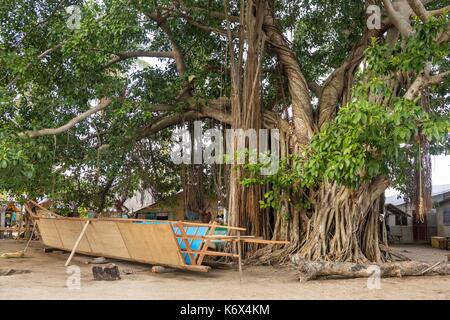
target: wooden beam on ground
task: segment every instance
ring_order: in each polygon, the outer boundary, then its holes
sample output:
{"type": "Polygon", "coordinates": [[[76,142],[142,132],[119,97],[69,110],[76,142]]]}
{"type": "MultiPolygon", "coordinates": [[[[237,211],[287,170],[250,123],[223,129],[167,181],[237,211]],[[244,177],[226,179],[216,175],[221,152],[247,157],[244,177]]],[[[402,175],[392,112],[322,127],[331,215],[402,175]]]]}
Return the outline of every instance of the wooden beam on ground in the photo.
{"type": "Polygon", "coordinates": [[[189,265],[188,265],[184,265],[186,266],[177,266],[178,269],[182,269],[190,271],[201,272],[208,272],[211,268],[208,266],[189,265]]]}
{"type": "Polygon", "coordinates": [[[90,220],[87,220],[78,238],[75,243],[70,255],[65,264],[66,268],[69,265],[75,253],[77,248],[83,237],[90,223],[90,220]]]}

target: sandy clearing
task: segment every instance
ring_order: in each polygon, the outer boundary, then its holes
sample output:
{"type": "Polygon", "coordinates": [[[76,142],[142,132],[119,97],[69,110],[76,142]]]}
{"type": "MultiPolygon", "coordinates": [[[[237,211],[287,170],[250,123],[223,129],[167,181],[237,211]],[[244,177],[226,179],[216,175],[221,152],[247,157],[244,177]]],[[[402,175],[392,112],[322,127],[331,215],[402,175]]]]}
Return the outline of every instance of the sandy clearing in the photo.
{"type": "MultiPolygon", "coordinates": [[[[239,282],[239,274],[234,270],[213,270],[207,274],[184,272],[178,272],[167,274],[152,274],[148,265],[124,262],[115,262],[121,270],[130,269],[136,273],[123,276],[122,280],[113,282],[100,282],[92,280],[91,266],[84,263],[91,258],[77,255],[72,262],[81,267],[81,290],[69,290],[66,285],[68,277],[64,263],[68,256],[68,253],[44,253],[41,243],[33,242],[30,247],[25,259],[0,259],[0,268],[11,268],[21,270],[31,270],[31,273],[0,277],[0,299],[193,299],[197,300],[216,299],[381,299],[450,299],[450,277],[418,277],[399,279],[382,279],[380,290],[368,290],[366,279],[313,281],[299,284],[295,270],[286,268],[264,267],[245,267],[243,281],[239,282]]],[[[427,247],[409,246],[397,246],[396,250],[412,258],[429,262],[445,260],[448,252],[427,247]]],[[[26,243],[11,240],[0,240],[0,253],[21,250],[26,243]]]]}

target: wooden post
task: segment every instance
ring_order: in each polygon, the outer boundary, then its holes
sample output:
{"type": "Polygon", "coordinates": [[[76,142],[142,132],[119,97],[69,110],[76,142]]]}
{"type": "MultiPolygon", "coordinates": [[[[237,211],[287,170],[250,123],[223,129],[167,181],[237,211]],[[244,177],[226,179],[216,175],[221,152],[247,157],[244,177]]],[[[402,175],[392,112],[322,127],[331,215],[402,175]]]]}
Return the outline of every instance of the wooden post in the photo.
{"type": "Polygon", "coordinates": [[[24,207],[22,204],[21,208],[19,220],[18,227],[18,232],[16,240],[20,240],[20,234],[22,227],[23,220],[24,214],[24,207]]]}
{"type": "Polygon", "coordinates": [[[68,266],[76,251],[76,250],[84,235],[90,222],[88,219],[82,230],[76,242],[75,243],[70,255],[68,259],[65,264],[66,268],[68,266]]]}
{"type": "Polygon", "coordinates": [[[241,241],[240,232],[238,229],[237,233],[237,237],[238,255],[238,265],[239,271],[240,281],[242,284],[242,262],[241,245],[241,241]]]}

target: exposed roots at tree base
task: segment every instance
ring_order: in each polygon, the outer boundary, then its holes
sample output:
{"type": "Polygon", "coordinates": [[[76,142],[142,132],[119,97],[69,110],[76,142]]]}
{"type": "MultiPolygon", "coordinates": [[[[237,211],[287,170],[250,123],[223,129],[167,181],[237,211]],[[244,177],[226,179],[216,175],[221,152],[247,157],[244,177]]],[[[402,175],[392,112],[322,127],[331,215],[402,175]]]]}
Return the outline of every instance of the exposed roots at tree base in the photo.
{"type": "Polygon", "coordinates": [[[379,216],[383,205],[380,201],[380,196],[386,188],[388,182],[381,177],[355,190],[340,186],[336,183],[323,182],[315,197],[313,216],[308,220],[302,212],[293,210],[292,206],[284,205],[278,213],[277,223],[275,227],[274,240],[288,240],[292,242],[285,247],[271,246],[258,250],[249,256],[249,262],[256,264],[277,264],[289,262],[292,255],[296,254],[308,260],[319,261],[366,263],[372,262],[381,263],[396,260],[408,260],[407,258],[388,249],[382,238],[379,216]],[[283,216],[290,216],[289,220],[284,219],[283,216]]]}
{"type": "Polygon", "coordinates": [[[374,262],[379,263],[389,261],[391,256],[385,254],[380,248],[381,239],[380,234],[379,212],[380,208],[379,198],[386,188],[386,181],[380,178],[355,190],[340,186],[335,183],[323,183],[320,188],[315,207],[315,212],[308,224],[306,237],[298,253],[307,260],[363,263],[374,262]]]}
{"type": "Polygon", "coordinates": [[[265,247],[255,251],[247,256],[246,261],[247,264],[258,265],[291,265],[291,256],[297,253],[299,249],[299,245],[290,244],[281,248],[279,245],[275,246],[274,245],[266,246],[265,247]]]}
{"type": "Polygon", "coordinates": [[[450,262],[444,261],[432,264],[422,262],[412,261],[394,262],[377,265],[363,264],[359,264],[344,262],[321,262],[305,260],[300,255],[292,255],[292,262],[300,272],[300,281],[306,281],[323,278],[340,278],[344,279],[357,278],[368,278],[372,276],[378,276],[382,278],[393,277],[418,276],[443,275],[450,275],[450,262]]]}

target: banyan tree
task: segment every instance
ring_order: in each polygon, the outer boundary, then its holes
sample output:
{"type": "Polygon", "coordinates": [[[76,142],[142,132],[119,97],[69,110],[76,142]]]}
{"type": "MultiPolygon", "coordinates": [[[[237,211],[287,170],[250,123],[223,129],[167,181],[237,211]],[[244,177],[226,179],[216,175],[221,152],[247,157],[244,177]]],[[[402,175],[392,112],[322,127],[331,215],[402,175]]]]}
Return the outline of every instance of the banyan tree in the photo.
{"type": "Polygon", "coordinates": [[[115,201],[126,199],[134,190],[151,188],[155,195],[164,195],[184,188],[192,210],[203,210],[202,194],[214,191],[229,213],[229,223],[247,228],[251,235],[290,241],[290,245],[259,250],[255,247],[246,248],[255,258],[282,260],[295,253],[308,259],[352,262],[385,261],[390,259],[383,228],[384,191],[391,186],[402,190],[416,205],[417,218],[422,219],[430,209],[430,155],[449,151],[449,8],[445,1],[403,0],[308,0],[286,1],[260,0],[170,0],[41,1],[19,0],[0,4],[0,189],[28,197],[51,196],[99,211],[115,201]],[[185,127],[192,133],[194,121],[202,121],[202,129],[278,129],[280,145],[270,145],[270,151],[280,153],[279,170],[273,175],[261,175],[259,164],[240,165],[231,157],[230,164],[173,164],[170,159],[172,133],[185,127]]]}

